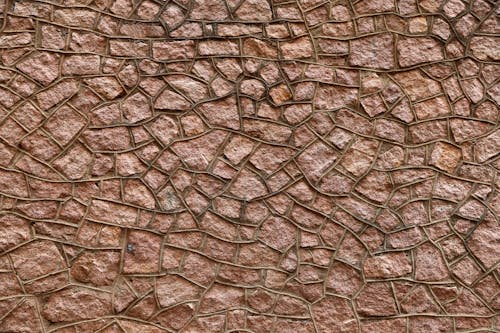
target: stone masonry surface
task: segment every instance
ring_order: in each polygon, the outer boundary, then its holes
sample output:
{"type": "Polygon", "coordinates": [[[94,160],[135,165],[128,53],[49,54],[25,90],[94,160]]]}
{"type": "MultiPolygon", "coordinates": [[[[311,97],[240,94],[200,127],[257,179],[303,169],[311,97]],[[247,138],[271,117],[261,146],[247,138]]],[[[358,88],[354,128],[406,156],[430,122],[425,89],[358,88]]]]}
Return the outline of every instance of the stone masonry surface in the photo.
{"type": "Polygon", "coordinates": [[[0,333],[395,333],[498,332],[500,328],[500,32],[499,3],[491,0],[0,0],[0,333]]]}

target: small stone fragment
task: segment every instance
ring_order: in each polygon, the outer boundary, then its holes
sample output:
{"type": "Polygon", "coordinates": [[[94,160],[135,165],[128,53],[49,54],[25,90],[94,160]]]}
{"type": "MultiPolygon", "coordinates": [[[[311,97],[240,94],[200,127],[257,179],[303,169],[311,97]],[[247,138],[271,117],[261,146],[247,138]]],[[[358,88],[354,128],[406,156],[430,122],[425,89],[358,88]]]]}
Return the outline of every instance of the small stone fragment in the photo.
{"type": "Polygon", "coordinates": [[[395,66],[393,53],[394,43],[392,34],[380,34],[352,40],[351,45],[350,64],[354,66],[365,67],[377,69],[390,69],[395,66]]]}
{"type": "Polygon", "coordinates": [[[412,267],[409,260],[408,256],[403,252],[392,252],[394,253],[380,255],[366,259],[363,269],[367,278],[386,278],[399,277],[404,276],[412,272],[412,267]]]}
{"type": "Polygon", "coordinates": [[[427,37],[416,37],[412,38],[400,38],[397,44],[397,49],[399,64],[403,67],[407,67],[428,62],[435,62],[443,59],[443,56],[440,44],[434,39],[427,37]]]}
{"type": "Polygon", "coordinates": [[[127,274],[134,273],[148,273],[157,272],[159,268],[159,264],[161,243],[161,237],[152,233],[141,231],[134,231],[129,232],[123,257],[123,272],[127,274]]]}
{"type": "Polygon", "coordinates": [[[43,305],[42,316],[51,322],[68,322],[96,318],[107,315],[112,314],[111,298],[111,294],[80,287],[72,287],[52,294],[43,305]]]}
{"type": "Polygon", "coordinates": [[[435,144],[431,154],[430,160],[430,164],[444,171],[451,173],[456,169],[460,162],[462,158],[462,150],[450,144],[442,142],[439,142],[435,144]]]}

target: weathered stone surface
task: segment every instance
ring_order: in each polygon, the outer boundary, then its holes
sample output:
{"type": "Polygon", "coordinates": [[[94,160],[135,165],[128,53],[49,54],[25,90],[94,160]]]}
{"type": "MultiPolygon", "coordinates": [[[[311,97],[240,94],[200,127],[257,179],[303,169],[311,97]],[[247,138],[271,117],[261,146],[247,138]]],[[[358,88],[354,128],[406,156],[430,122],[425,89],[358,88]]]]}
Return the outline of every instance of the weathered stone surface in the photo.
{"type": "Polygon", "coordinates": [[[115,78],[111,77],[97,77],[93,78],[85,79],[85,83],[89,85],[92,88],[100,95],[107,99],[111,100],[117,97],[123,93],[123,89],[119,82],[115,78]]]}
{"type": "Polygon", "coordinates": [[[437,281],[442,280],[448,277],[448,271],[445,264],[444,260],[439,250],[429,243],[426,243],[421,245],[416,249],[415,254],[415,276],[417,280],[430,281],[437,281]]]}
{"type": "Polygon", "coordinates": [[[215,312],[223,310],[228,310],[232,308],[237,308],[243,306],[244,302],[244,289],[235,287],[228,286],[220,284],[215,284],[210,288],[209,288],[201,300],[200,309],[201,313],[208,313],[215,312]]]}
{"type": "Polygon", "coordinates": [[[249,155],[252,150],[253,146],[252,140],[242,136],[235,136],[230,139],[229,143],[225,146],[224,155],[235,165],[239,164],[245,157],[249,155]]]}
{"type": "Polygon", "coordinates": [[[361,333],[376,333],[393,332],[397,332],[406,330],[406,318],[397,318],[395,319],[383,319],[379,320],[367,321],[362,322],[361,327],[361,333]]]}
{"type": "MultiPolygon", "coordinates": [[[[13,310],[4,318],[0,324],[0,329],[7,332],[42,332],[42,323],[37,313],[37,308],[34,300],[29,300],[22,303],[13,309],[8,309],[9,310],[13,310]]],[[[13,302],[12,306],[16,305],[13,302]]],[[[5,312],[6,308],[2,310],[5,312]]]]}
{"type": "Polygon", "coordinates": [[[227,17],[228,15],[227,9],[224,1],[220,0],[195,0],[191,14],[191,18],[196,19],[209,20],[215,20],[213,21],[221,20],[227,17]]]}
{"type": "Polygon", "coordinates": [[[43,91],[37,94],[36,99],[39,105],[42,110],[46,110],[62,101],[67,98],[70,97],[78,91],[78,82],[72,79],[66,79],[43,91]]]}
{"type": "Polygon", "coordinates": [[[261,145],[255,152],[249,160],[257,169],[261,170],[266,173],[271,173],[277,170],[282,164],[290,159],[294,154],[293,150],[288,148],[271,146],[272,145],[261,145]]]}
{"type": "Polygon", "coordinates": [[[405,127],[399,122],[382,119],[380,119],[375,122],[374,130],[374,134],[380,137],[388,140],[395,141],[400,143],[404,143],[405,139],[405,127]]]}
{"type": "Polygon", "coordinates": [[[331,288],[334,292],[344,296],[351,296],[358,291],[362,286],[363,282],[362,277],[359,271],[348,265],[343,263],[337,262],[333,264],[333,265],[326,280],[326,287],[331,288]]]}
{"type": "Polygon", "coordinates": [[[180,94],[175,92],[168,89],[165,89],[157,98],[154,103],[154,108],[159,109],[177,111],[184,111],[189,109],[192,105],[180,94]]]}
{"type": "Polygon", "coordinates": [[[418,119],[426,119],[442,117],[451,113],[451,111],[447,101],[444,97],[437,97],[414,104],[415,113],[418,119]]]}
{"type": "Polygon", "coordinates": [[[141,121],[148,118],[152,116],[152,112],[147,97],[140,93],[135,94],[130,96],[123,101],[121,105],[121,109],[123,113],[124,118],[128,120],[129,122],[133,123],[141,121]]]}
{"type": "Polygon", "coordinates": [[[284,104],[285,102],[289,101],[292,96],[292,95],[288,87],[284,84],[281,84],[277,86],[272,88],[271,89],[269,93],[269,94],[273,102],[278,105],[284,104]]]}
{"type": "Polygon", "coordinates": [[[475,146],[475,155],[478,162],[483,162],[496,155],[500,149],[500,130],[496,130],[496,131],[476,141],[475,146]]]}
{"type": "Polygon", "coordinates": [[[380,255],[366,259],[363,267],[366,278],[384,278],[399,277],[404,276],[412,272],[412,267],[410,263],[409,259],[406,253],[402,252],[395,252],[387,254],[380,255]]]}
{"type": "Polygon", "coordinates": [[[364,1],[359,1],[354,7],[357,13],[362,14],[386,12],[387,11],[393,11],[394,9],[394,4],[390,2],[388,2],[381,0],[362,0],[364,1]]]}
{"type": "Polygon", "coordinates": [[[100,200],[96,199],[91,202],[89,209],[89,217],[93,219],[116,224],[121,225],[131,225],[135,224],[137,217],[137,209],[129,206],[122,205],[117,203],[100,200]]]}
{"type": "Polygon", "coordinates": [[[111,294],[79,287],[72,287],[52,294],[43,305],[42,313],[43,317],[51,322],[68,322],[96,318],[111,314],[112,310],[111,299],[111,294]]]}
{"type": "Polygon", "coordinates": [[[297,160],[299,165],[302,169],[306,177],[313,181],[317,181],[319,178],[330,166],[337,158],[337,153],[330,147],[320,141],[317,141],[311,145],[299,156],[297,160]],[[319,164],[318,161],[322,161],[319,164]]]}
{"type": "Polygon", "coordinates": [[[406,67],[424,63],[438,61],[443,59],[442,49],[439,43],[434,39],[426,37],[417,37],[413,38],[403,38],[398,41],[397,46],[398,55],[399,59],[399,63],[402,67],[406,67]]]}
{"type": "Polygon", "coordinates": [[[228,98],[211,102],[208,102],[200,105],[199,108],[202,114],[207,118],[209,123],[215,126],[219,126],[226,127],[231,129],[238,130],[240,126],[239,114],[236,103],[236,99],[233,97],[228,97],[228,98]]]}
{"type": "Polygon", "coordinates": [[[5,251],[16,246],[21,243],[29,240],[31,236],[30,231],[30,223],[26,220],[20,217],[13,215],[3,215],[0,219],[0,251],[5,251]]]}
{"type": "Polygon", "coordinates": [[[200,55],[207,56],[235,56],[239,54],[239,45],[235,42],[227,40],[208,40],[206,41],[200,42],[199,47],[198,45],[200,55]]]}
{"type": "Polygon", "coordinates": [[[268,192],[262,180],[254,173],[246,169],[243,169],[233,182],[230,188],[230,192],[238,197],[242,199],[250,200],[267,194],[268,192]]]}
{"type": "Polygon", "coordinates": [[[264,222],[259,233],[259,237],[264,243],[277,250],[283,250],[287,248],[291,245],[296,242],[296,228],[289,222],[282,218],[276,217],[271,217],[264,222]]]}
{"type": "Polygon", "coordinates": [[[157,272],[159,268],[160,254],[160,250],[162,242],[162,238],[159,236],[149,232],[139,231],[130,231],[127,240],[123,256],[123,272],[127,274],[132,273],[146,273],[157,272]]]}
{"type": "Polygon", "coordinates": [[[243,120],[243,129],[245,133],[249,135],[258,139],[273,143],[283,143],[287,142],[290,137],[292,133],[291,129],[286,126],[272,122],[259,120],[243,120]]]}
{"type": "Polygon", "coordinates": [[[179,156],[181,160],[189,166],[198,170],[203,170],[208,166],[214,157],[220,145],[225,139],[227,135],[221,131],[213,131],[193,140],[178,142],[172,145],[172,150],[179,156]]]}
{"type": "Polygon", "coordinates": [[[245,0],[240,4],[238,8],[235,12],[236,18],[247,21],[264,21],[262,22],[268,21],[272,19],[272,12],[270,6],[268,2],[264,0],[245,0]]]}
{"type": "Polygon", "coordinates": [[[462,158],[462,153],[461,149],[449,144],[442,142],[437,142],[432,151],[429,163],[434,166],[442,170],[452,173],[456,169],[460,162],[462,158]]]}
{"type": "Polygon", "coordinates": [[[500,251],[500,247],[497,240],[500,230],[497,224],[493,220],[489,219],[484,221],[476,228],[471,236],[467,242],[469,247],[474,255],[487,267],[492,266],[495,262],[498,255],[500,251]]]}
{"type": "Polygon", "coordinates": [[[397,313],[396,305],[392,295],[392,291],[388,285],[381,282],[367,283],[363,290],[358,295],[356,300],[358,313],[365,316],[389,316],[397,313]]]}
{"type": "Polygon", "coordinates": [[[372,333],[487,332],[497,330],[499,233],[500,84],[498,10],[492,0],[362,0],[350,1],[188,0],[175,1],[133,0],[0,1],[0,271],[0,332],[92,332],[199,333],[242,332],[265,333],[372,333]]]}
{"type": "Polygon", "coordinates": [[[81,145],[77,145],[73,147],[63,156],[54,161],[54,167],[58,170],[62,172],[66,177],[73,180],[76,179],[81,179],[87,172],[87,170],[92,159],[91,153],[81,145]]]}
{"type": "Polygon", "coordinates": [[[195,45],[194,41],[168,41],[164,42],[154,42],[152,47],[153,57],[159,60],[168,60],[189,59],[195,55],[195,45]]]}
{"type": "Polygon", "coordinates": [[[96,55],[74,55],[65,57],[62,66],[62,75],[90,75],[99,73],[100,65],[100,57],[96,55]]]}
{"type": "Polygon", "coordinates": [[[404,90],[408,95],[413,102],[418,100],[427,98],[439,93],[441,89],[440,85],[434,80],[429,77],[418,70],[411,70],[394,74],[394,77],[397,82],[401,84],[401,85],[404,90]]]}
{"type": "Polygon", "coordinates": [[[259,39],[253,38],[249,38],[244,40],[243,45],[243,52],[245,55],[252,56],[267,58],[276,58],[278,54],[277,48],[259,39]]]}
{"type": "Polygon", "coordinates": [[[194,284],[186,280],[181,277],[174,275],[168,275],[161,278],[157,279],[156,292],[159,302],[162,307],[168,307],[172,305],[190,300],[195,300],[200,296],[201,288],[194,284]]]}
{"type": "Polygon", "coordinates": [[[55,271],[64,269],[66,265],[61,255],[54,242],[43,240],[37,240],[13,251],[11,255],[14,268],[21,279],[27,280],[42,276],[55,271]]]}
{"type": "Polygon", "coordinates": [[[119,268],[120,256],[119,252],[111,251],[101,251],[90,253],[88,252],[83,254],[76,259],[71,268],[71,276],[78,281],[86,283],[91,283],[97,286],[108,285],[112,284],[118,276],[119,272],[119,268]]]}
{"type": "Polygon", "coordinates": [[[87,130],[83,133],[83,137],[88,144],[92,149],[103,151],[107,150],[111,151],[115,151],[127,149],[130,145],[131,139],[128,130],[124,127],[110,127],[112,128],[107,128],[91,130],[87,130]]]}
{"type": "Polygon", "coordinates": [[[349,61],[350,65],[377,69],[390,69],[394,67],[395,63],[393,54],[394,42],[392,34],[380,34],[377,35],[365,37],[351,41],[351,52],[349,61]]]}
{"type": "Polygon", "coordinates": [[[293,41],[281,44],[280,45],[280,49],[284,59],[292,59],[307,58],[313,56],[313,47],[311,42],[308,37],[302,37],[293,41]]]}
{"type": "Polygon", "coordinates": [[[350,88],[339,86],[320,86],[314,98],[314,104],[316,108],[321,109],[335,109],[347,106],[353,106],[356,102],[358,90],[354,88],[350,88]]]}
{"type": "Polygon", "coordinates": [[[389,177],[384,173],[376,171],[372,171],[364,178],[359,182],[355,189],[362,194],[368,198],[377,202],[382,203],[386,201],[390,194],[392,190],[392,186],[389,177]]]}
{"type": "Polygon", "coordinates": [[[336,331],[343,332],[354,331],[358,329],[358,324],[354,317],[355,316],[350,304],[346,299],[330,296],[313,305],[312,310],[312,314],[318,326],[319,332],[324,333],[328,332],[332,329],[336,331]]]}
{"type": "Polygon", "coordinates": [[[52,115],[48,120],[44,126],[53,136],[54,138],[62,144],[65,145],[74,138],[74,137],[85,125],[85,120],[83,116],[74,110],[68,107],[63,106],[52,115]]]}
{"type": "Polygon", "coordinates": [[[471,38],[470,47],[472,52],[478,59],[483,60],[493,60],[498,61],[500,57],[499,43],[499,37],[475,36],[471,38]]]}
{"type": "Polygon", "coordinates": [[[55,80],[58,76],[58,69],[59,65],[60,57],[59,55],[47,52],[44,52],[34,55],[29,58],[24,60],[17,64],[16,68],[17,68],[39,82],[46,86],[55,80]]]}

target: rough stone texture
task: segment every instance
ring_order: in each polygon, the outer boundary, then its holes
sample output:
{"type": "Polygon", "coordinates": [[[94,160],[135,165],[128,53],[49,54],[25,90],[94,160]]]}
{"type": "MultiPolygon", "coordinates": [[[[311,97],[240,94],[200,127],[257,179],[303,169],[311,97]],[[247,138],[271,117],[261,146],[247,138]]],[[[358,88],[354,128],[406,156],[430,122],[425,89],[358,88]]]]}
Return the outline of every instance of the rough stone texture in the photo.
{"type": "Polygon", "coordinates": [[[493,0],[359,0],[347,1],[193,0],[171,1],[147,0],[0,0],[0,311],[0,333],[70,333],[81,332],[124,333],[407,333],[494,332],[499,331],[500,189],[500,31],[498,27],[499,3],[493,0]]]}

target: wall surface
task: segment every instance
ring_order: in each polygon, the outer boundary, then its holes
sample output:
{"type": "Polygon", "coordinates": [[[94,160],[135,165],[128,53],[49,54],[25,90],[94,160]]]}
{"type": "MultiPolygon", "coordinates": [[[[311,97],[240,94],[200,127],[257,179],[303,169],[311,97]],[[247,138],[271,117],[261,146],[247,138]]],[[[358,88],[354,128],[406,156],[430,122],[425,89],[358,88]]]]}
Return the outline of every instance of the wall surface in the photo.
{"type": "Polygon", "coordinates": [[[407,333],[492,332],[499,330],[500,188],[500,44],[499,5],[492,0],[49,0],[0,0],[0,333],[86,333],[202,333],[223,332],[268,333],[407,333]]]}

